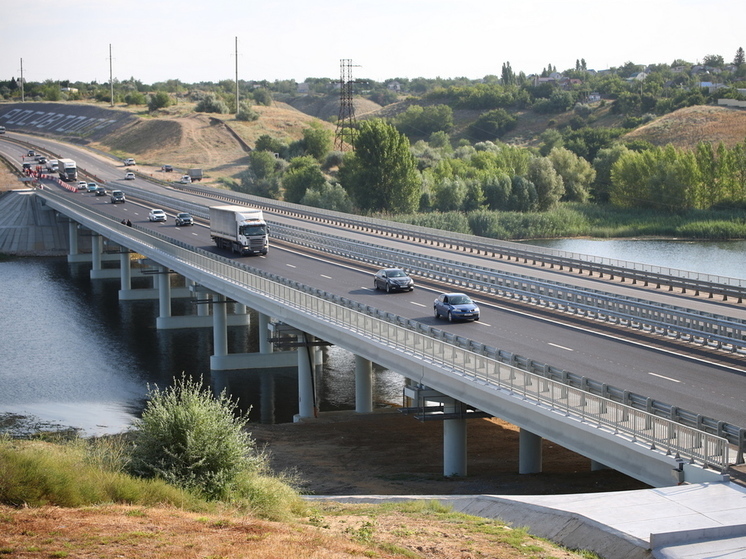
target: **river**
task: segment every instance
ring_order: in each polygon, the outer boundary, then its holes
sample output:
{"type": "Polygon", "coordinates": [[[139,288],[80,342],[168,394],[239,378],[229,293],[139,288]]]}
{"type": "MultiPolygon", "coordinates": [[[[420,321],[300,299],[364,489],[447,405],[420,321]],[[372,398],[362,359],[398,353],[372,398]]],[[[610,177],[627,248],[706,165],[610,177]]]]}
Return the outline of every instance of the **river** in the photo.
{"type": "MultiPolygon", "coordinates": [[[[158,330],[154,327],[158,309],[157,301],[118,301],[119,280],[90,280],[88,264],[68,264],[65,258],[21,258],[0,263],[0,315],[3,321],[0,336],[0,423],[18,415],[24,418],[22,424],[31,431],[40,426],[54,429],[73,428],[88,436],[125,431],[143,409],[149,386],[166,387],[182,372],[218,392],[225,388],[249,414],[251,421],[264,423],[289,422],[297,411],[297,376],[294,370],[210,372],[209,363],[213,339],[210,329],[158,330]]],[[[630,241],[559,240],[534,243],[567,251],[742,278],[746,271],[746,242],[702,243],[660,241],[630,241]]],[[[317,397],[321,411],[354,409],[354,356],[339,347],[328,347],[326,363],[317,382],[317,397]]],[[[374,406],[400,403],[403,378],[397,373],[376,367],[374,371],[374,406]]],[[[240,327],[229,328],[229,351],[234,352],[258,351],[251,341],[257,338],[240,327]]],[[[175,299],[173,306],[174,314],[183,314],[190,302],[175,299]]]]}

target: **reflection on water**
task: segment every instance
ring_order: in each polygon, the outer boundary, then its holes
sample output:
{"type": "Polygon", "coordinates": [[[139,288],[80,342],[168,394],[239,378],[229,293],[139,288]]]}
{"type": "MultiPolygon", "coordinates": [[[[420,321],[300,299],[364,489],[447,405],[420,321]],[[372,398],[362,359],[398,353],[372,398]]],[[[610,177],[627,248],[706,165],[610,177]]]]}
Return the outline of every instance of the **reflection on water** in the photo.
{"type": "Polygon", "coordinates": [[[530,241],[523,243],[576,253],[665,267],[733,278],[746,278],[746,241],[699,242],[694,241],[645,240],[555,239],[551,240],[530,241]]]}
{"type": "MultiPolygon", "coordinates": [[[[0,347],[0,414],[32,415],[42,421],[80,428],[88,435],[122,432],[142,410],[149,386],[167,387],[182,372],[218,392],[226,389],[243,410],[250,410],[250,421],[271,423],[291,421],[298,410],[297,374],[294,368],[286,370],[210,372],[213,339],[211,329],[156,330],[155,323],[158,312],[158,301],[118,301],[119,280],[89,280],[89,265],[69,265],[65,259],[30,258],[0,263],[0,314],[3,318],[0,347]]],[[[320,410],[354,409],[354,356],[338,347],[327,348],[327,362],[317,381],[320,410]]],[[[374,399],[377,405],[401,401],[402,376],[376,367],[374,399]]],[[[250,328],[230,327],[228,343],[230,352],[257,352],[256,319],[250,328]]],[[[173,315],[193,314],[192,302],[178,299],[172,303],[173,315]]],[[[148,278],[133,278],[133,287],[147,286],[148,278]]]]}

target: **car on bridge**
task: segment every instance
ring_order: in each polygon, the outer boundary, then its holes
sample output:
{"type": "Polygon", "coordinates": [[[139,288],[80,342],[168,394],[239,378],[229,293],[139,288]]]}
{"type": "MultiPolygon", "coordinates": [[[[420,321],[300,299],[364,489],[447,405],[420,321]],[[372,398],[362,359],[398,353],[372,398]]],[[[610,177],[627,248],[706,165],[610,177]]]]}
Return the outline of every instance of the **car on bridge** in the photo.
{"type": "Polygon", "coordinates": [[[132,172],[127,172],[124,177],[124,180],[135,180],[135,174],[132,172]]]}
{"type": "Polygon", "coordinates": [[[152,209],[149,213],[148,217],[149,221],[154,222],[165,222],[167,219],[167,215],[163,210],[159,209],[152,209]]]}
{"type": "Polygon", "coordinates": [[[98,189],[98,185],[94,182],[90,182],[86,184],[86,189],[88,193],[96,193],[98,189]]]}
{"type": "Polygon", "coordinates": [[[77,190],[80,191],[86,191],[87,189],[88,183],[85,181],[81,181],[83,180],[77,182],[77,190]]]}
{"type": "Polygon", "coordinates": [[[402,270],[398,268],[386,268],[378,271],[374,276],[374,287],[378,290],[383,290],[389,293],[395,291],[412,291],[414,288],[414,280],[410,277],[402,270]]]}
{"type": "Polygon", "coordinates": [[[135,159],[133,158],[128,158],[124,160],[124,165],[127,166],[132,166],[136,165],[135,159]]]}
{"type": "Polygon", "coordinates": [[[98,186],[95,192],[95,196],[103,196],[107,195],[107,191],[106,190],[103,186],[98,186]]]}
{"type": "Polygon", "coordinates": [[[181,212],[176,214],[175,221],[175,225],[180,226],[193,225],[194,221],[192,215],[186,212],[181,212]]]}
{"type": "Polygon", "coordinates": [[[120,190],[113,190],[111,193],[110,200],[112,204],[121,203],[125,203],[126,200],[124,192],[120,190]]]}
{"type": "Polygon", "coordinates": [[[434,302],[434,316],[436,319],[442,316],[452,322],[458,320],[471,320],[478,321],[480,318],[480,310],[477,304],[467,295],[463,293],[445,293],[438,296],[434,302]]]}

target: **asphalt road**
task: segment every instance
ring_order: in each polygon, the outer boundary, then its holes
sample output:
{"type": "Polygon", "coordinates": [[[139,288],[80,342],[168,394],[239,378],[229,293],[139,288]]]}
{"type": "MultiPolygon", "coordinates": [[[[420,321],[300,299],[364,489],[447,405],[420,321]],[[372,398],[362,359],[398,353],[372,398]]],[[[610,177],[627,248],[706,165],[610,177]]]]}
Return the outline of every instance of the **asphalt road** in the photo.
{"type": "MultiPolygon", "coordinates": [[[[482,310],[480,322],[453,324],[433,318],[432,303],[437,293],[454,289],[418,280],[414,292],[387,294],[373,289],[372,278],[375,269],[360,263],[340,262],[326,255],[309,253],[306,249],[272,244],[268,257],[242,257],[246,264],[391,312],[587,377],[698,413],[737,425],[746,426],[746,358],[733,357],[730,364],[716,364],[717,356],[674,345],[661,349],[657,340],[632,339],[608,329],[601,332],[590,331],[590,325],[568,320],[561,316],[546,317],[532,308],[515,308],[504,301],[475,294],[482,310]]],[[[631,294],[635,296],[741,317],[746,316],[743,307],[714,300],[705,300],[628,285],[615,285],[601,280],[453,252],[441,248],[426,247],[408,241],[383,238],[266,213],[267,220],[289,223],[392,247],[462,261],[470,260],[502,270],[631,294]]],[[[110,205],[109,198],[83,193],[69,193],[99,210],[118,219],[126,219],[206,250],[218,252],[211,241],[205,224],[179,228],[174,226],[173,215],[181,208],[162,208],[170,215],[166,223],[151,223],[146,219],[151,207],[130,199],[124,204],[110,205]]],[[[126,168],[119,162],[90,154],[81,149],[40,138],[34,143],[47,146],[61,156],[74,158],[80,166],[112,190],[122,183],[126,168]]],[[[25,151],[0,142],[0,153],[9,150],[19,159],[25,151]]],[[[125,183],[155,189],[163,189],[139,178],[125,183]]],[[[205,199],[171,191],[175,197],[205,203],[205,199]]]]}

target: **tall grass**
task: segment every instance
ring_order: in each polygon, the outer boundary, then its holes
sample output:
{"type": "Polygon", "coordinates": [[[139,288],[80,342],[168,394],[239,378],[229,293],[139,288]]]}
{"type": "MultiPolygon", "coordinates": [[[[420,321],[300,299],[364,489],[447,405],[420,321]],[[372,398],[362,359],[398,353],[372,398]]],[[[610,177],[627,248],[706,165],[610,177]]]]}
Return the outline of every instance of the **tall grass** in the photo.
{"type": "Polygon", "coordinates": [[[723,240],[746,239],[746,211],[738,209],[726,210],[694,210],[677,213],[668,213],[650,209],[620,209],[592,204],[565,203],[548,212],[535,213],[504,212],[481,210],[466,213],[462,212],[427,213],[387,216],[391,220],[448,231],[471,234],[491,238],[511,240],[587,237],[605,238],[654,237],[681,238],[703,240],[723,240]]]}
{"type": "Polygon", "coordinates": [[[128,475],[124,470],[127,459],[127,448],[131,443],[127,436],[69,440],[55,443],[37,440],[19,440],[0,435],[0,505],[37,507],[48,505],[64,507],[78,507],[116,503],[140,506],[172,506],[194,511],[237,510],[273,520],[283,520],[302,514],[307,508],[294,486],[297,481],[288,475],[273,475],[267,467],[241,473],[232,491],[219,501],[209,501],[202,496],[170,484],[160,478],[144,479],[128,475]]]}

